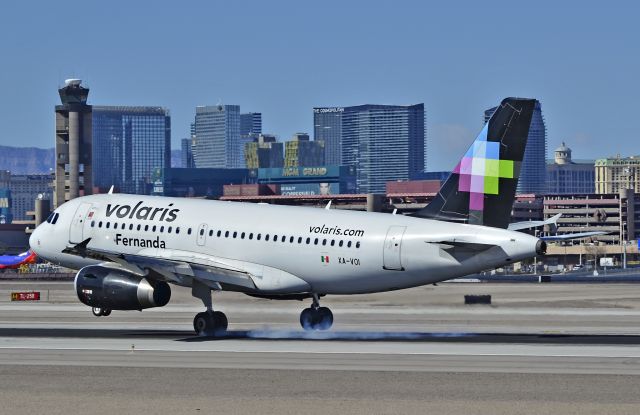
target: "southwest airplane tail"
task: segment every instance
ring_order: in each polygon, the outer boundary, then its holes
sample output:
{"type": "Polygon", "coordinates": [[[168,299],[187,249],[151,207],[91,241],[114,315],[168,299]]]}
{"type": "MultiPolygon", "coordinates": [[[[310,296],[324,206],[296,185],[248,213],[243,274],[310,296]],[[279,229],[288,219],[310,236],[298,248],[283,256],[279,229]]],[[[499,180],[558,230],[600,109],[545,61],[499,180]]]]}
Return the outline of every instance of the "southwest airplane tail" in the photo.
{"type": "Polygon", "coordinates": [[[12,269],[19,268],[21,265],[26,264],[34,263],[38,260],[36,255],[33,251],[29,250],[17,255],[4,255],[0,256],[0,269],[12,269]]]}
{"type": "Polygon", "coordinates": [[[506,98],[500,104],[479,135],[454,169],[434,200],[423,209],[417,212],[415,216],[439,220],[503,228],[507,229],[513,203],[536,99],[506,98]]]}

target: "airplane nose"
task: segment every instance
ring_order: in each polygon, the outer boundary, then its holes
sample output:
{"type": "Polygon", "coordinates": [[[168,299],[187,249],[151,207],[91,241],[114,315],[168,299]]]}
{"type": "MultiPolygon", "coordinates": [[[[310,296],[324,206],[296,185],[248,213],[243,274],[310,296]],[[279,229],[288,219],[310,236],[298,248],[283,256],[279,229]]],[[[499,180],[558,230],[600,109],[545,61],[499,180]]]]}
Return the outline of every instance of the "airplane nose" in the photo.
{"type": "Polygon", "coordinates": [[[38,255],[38,251],[40,248],[41,243],[40,236],[41,232],[41,228],[42,227],[38,226],[33,231],[29,239],[30,250],[38,255]]]}

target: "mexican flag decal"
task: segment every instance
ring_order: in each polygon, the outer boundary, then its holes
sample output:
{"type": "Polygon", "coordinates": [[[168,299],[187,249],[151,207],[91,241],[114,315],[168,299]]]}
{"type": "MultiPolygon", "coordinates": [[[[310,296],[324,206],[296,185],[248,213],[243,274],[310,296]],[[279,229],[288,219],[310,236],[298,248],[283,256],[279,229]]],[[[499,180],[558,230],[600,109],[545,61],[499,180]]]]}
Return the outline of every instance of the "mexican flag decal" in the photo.
{"type": "Polygon", "coordinates": [[[321,256],[321,263],[324,263],[322,264],[327,265],[329,262],[329,256],[324,254],[322,255],[321,256]]]}

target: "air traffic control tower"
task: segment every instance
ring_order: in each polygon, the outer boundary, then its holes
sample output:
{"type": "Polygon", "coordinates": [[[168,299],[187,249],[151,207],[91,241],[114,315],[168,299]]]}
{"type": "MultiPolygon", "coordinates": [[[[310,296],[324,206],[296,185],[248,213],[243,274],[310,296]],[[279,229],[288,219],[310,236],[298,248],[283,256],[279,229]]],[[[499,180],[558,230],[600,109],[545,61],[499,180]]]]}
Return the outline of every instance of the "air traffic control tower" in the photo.
{"type": "Polygon", "coordinates": [[[80,196],[91,194],[93,189],[92,178],[92,107],[87,104],[89,89],[82,86],[82,81],[78,79],[67,79],[63,88],[58,89],[62,104],[55,107],[56,119],[56,164],[54,189],[55,193],[54,202],[55,207],[60,206],[65,202],[80,196]]]}

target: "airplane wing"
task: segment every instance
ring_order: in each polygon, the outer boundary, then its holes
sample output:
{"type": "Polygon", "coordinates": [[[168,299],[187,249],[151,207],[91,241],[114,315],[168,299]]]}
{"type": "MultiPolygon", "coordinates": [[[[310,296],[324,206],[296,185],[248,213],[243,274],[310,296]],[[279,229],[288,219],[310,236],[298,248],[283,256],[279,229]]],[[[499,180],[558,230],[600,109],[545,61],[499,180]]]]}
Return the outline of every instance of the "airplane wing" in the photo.
{"type": "Polygon", "coordinates": [[[164,277],[168,281],[179,285],[190,286],[193,278],[200,281],[215,289],[224,288],[239,291],[277,291],[283,285],[296,288],[303,292],[310,289],[307,283],[294,275],[268,266],[186,251],[168,249],[158,250],[151,248],[143,249],[137,254],[125,254],[118,252],[106,250],[90,246],[91,237],[80,243],[63,249],[63,253],[119,264],[122,268],[139,275],[145,275],[147,270],[152,270],[164,277]]]}
{"type": "Polygon", "coordinates": [[[170,255],[160,258],[156,256],[141,254],[126,254],[89,247],[91,237],[76,245],[64,249],[63,253],[70,254],[102,261],[116,263],[132,272],[139,274],[144,274],[146,269],[151,269],[175,283],[181,285],[185,282],[185,277],[191,277],[211,282],[235,285],[251,289],[255,289],[251,274],[246,271],[215,260],[212,256],[199,258],[191,253],[181,256],[172,250],[170,255]]]}
{"type": "Polygon", "coordinates": [[[559,213],[545,220],[539,221],[525,221],[512,223],[508,225],[508,230],[512,230],[514,231],[516,230],[527,229],[547,225],[553,224],[555,225],[557,221],[561,216],[563,214],[559,213]]]}
{"type": "Polygon", "coordinates": [[[600,231],[592,231],[588,232],[584,232],[567,234],[557,235],[552,235],[540,237],[540,239],[547,241],[552,241],[567,240],[584,238],[608,234],[608,232],[600,231]]]}

